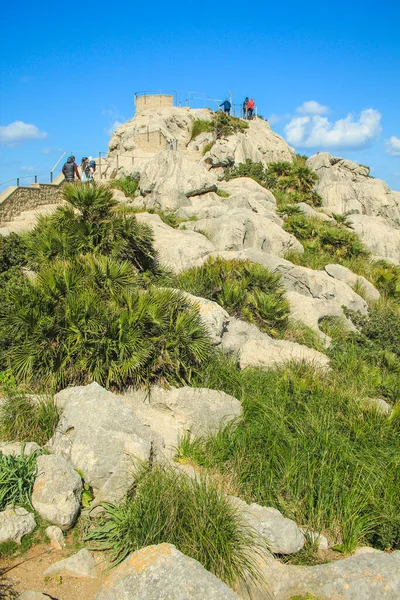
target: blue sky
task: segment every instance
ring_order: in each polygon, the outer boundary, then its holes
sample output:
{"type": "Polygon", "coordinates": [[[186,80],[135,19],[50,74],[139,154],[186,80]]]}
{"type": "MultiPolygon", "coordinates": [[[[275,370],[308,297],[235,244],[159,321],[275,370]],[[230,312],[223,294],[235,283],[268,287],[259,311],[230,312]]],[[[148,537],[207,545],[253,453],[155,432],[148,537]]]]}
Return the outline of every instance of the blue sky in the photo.
{"type": "Polygon", "coordinates": [[[155,89],[197,91],[222,100],[231,90],[236,103],[248,95],[256,100],[260,114],[269,118],[274,130],[285,137],[301,153],[310,155],[323,150],[369,165],[373,176],[382,178],[394,189],[400,189],[400,6],[397,0],[330,2],[313,1],[257,2],[154,2],[85,3],[23,2],[17,0],[3,7],[3,23],[1,41],[0,182],[10,178],[50,170],[63,151],[72,151],[77,157],[106,151],[112,125],[130,119],[134,115],[133,97],[134,91],[155,89]]]}

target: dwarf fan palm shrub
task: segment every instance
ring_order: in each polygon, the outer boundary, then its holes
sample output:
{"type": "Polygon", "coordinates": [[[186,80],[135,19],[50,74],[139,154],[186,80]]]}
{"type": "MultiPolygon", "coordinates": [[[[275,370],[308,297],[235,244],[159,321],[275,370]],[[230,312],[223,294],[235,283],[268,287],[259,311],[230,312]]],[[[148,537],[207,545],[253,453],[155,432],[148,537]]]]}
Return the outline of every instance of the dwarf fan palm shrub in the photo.
{"type": "Polygon", "coordinates": [[[284,290],[280,286],[280,275],[275,274],[260,265],[253,264],[248,261],[215,259],[211,258],[203,266],[192,268],[178,275],[176,279],[175,285],[180,288],[195,295],[215,301],[222,306],[232,315],[256,324],[262,330],[274,335],[286,327],[289,311],[289,305],[284,296],[284,290]]]}

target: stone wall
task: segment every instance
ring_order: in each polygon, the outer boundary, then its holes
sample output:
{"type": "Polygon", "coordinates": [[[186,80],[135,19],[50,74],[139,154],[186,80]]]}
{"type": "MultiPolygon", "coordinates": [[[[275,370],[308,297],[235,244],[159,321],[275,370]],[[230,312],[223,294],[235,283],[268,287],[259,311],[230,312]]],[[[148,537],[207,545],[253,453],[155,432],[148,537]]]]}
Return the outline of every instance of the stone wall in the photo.
{"type": "Polygon", "coordinates": [[[171,107],[174,105],[174,99],[173,95],[167,95],[161,94],[159,95],[146,95],[135,97],[136,113],[137,114],[148,108],[171,107]]]}
{"type": "Polygon", "coordinates": [[[61,203],[63,199],[62,192],[63,185],[65,180],[63,174],[57,178],[53,184],[34,184],[29,187],[24,187],[10,186],[5,191],[0,194],[0,223],[8,222],[26,210],[31,210],[43,205],[61,203]]]}
{"type": "Polygon", "coordinates": [[[159,130],[157,131],[149,131],[142,133],[137,133],[135,137],[135,148],[139,148],[145,152],[152,153],[161,151],[167,148],[168,144],[167,140],[163,133],[159,130]]]}

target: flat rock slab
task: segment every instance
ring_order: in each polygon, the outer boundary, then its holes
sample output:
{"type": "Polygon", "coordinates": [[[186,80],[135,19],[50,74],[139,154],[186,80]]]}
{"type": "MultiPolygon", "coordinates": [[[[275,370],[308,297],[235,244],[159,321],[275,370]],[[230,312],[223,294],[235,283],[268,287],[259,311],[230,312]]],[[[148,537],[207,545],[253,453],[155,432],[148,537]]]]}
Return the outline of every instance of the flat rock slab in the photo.
{"type": "Polygon", "coordinates": [[[156,546],[150,546],[132,554],[119,566],[114,569],[108,579],[104,582],[100,592],[96,595],[95,600],[161,600],[240,600],[239,596],[207,570],[197,561],[184,555],[171,544],[161,544],[156,546]]]}
{"type": "Polygon", "coordinates": [[[24,446],[23,454],[25,457],[40,449],[40,446],[35,442],[0,442],[0,451],[3,455],[7,455],[20,456],[21,454],[22,446],[24,446]]]}
{"type": "Polygon", "coordinates": [[[34,515],[23,508],[18,506],[13,508],[8,508],[0,513],[0,543],[10,541],[14,541],[19,544],[23,536],[32,533],[36,526],[34,515]]]}
{"type": "Polygon", "coordinates": [[[85,577],[97,577],[94,573],[95,562],[91,554],[87,549],[84,548],[75,554],[63,560],[56,562],[43,572],[43,576],[50,576],[65,575],[78,578],[85,577]]]}
{"type": "Polygon", "coordinates": [[[18,600],[51,600],[51,596],[42,593],[38,591],[26,591],[21,594],[18,598],[18,600]]]}

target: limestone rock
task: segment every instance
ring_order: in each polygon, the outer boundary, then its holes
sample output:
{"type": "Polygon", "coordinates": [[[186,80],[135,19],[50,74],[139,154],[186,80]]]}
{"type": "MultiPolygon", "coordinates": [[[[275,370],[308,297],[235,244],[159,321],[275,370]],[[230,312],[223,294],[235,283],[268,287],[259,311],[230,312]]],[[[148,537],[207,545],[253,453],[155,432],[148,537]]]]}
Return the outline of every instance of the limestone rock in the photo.
{"type": "Polygon", "coordinates": [[[187,299],[197,306],[201,318],[211,338],[214,345],[218,345],[221,343],[221,339],[224,332],[230,319],[229,314],[217,303],[207,299],[195,296],[185,292],[181,292],[187,299]]]}
{"type": "Polygon", "coordinates": [[[53,564],[43,572],[43,576],[51,576],[64,575],[78,578],[87,577],[97,577],[94,573],[95,562],[91,554],[87,549],[83,548],[75,554],[67,558],[53,564]]]}
{"type": "Polygon", "coordinates": [[[170,227],[162,222],[159,216],[147,213],[140,213],[136,217],[139,222],[144,222],[151,226],[154,238],[153,244],[159,254],[161,263],[176,273],[189,268],[198,262],[199,259],[206,256],[215,249],[213,245],[204,235],[193,231],[179,230],[170,227]]]}
{"type": "Polygon", "coordinates": [[[264,166],[271,162],[280,161],[284,161],[293,162],[295,155],[294,149],[290,147],[282,137],[272,131],[268,123],[260,118],[256,118],[248,123],[248,129],[221,139],[217,140],[213,147],[205,156],[205,162],[214,167],[237,165],[246,161],[246,159],[250,159],[255,162],[262,162],[264,166]]]}
{"type": "Polygon", "coordinates": [[[0,442],[0,453],[6,456],[7,455],[20,456],[23,445],[24,447],[24,456],[26,457],[40,449],[39,445],[35,442],[0,442]]]}
{"type": "Polygon", "coordinates": [[[71,527],[74,523],[78,515],[80,508],[82,488],[82,483],[81,478],[67,461],[62,456],[50,455],[40,455],[37,460],[37,473],[32,492],[32,505],[42,518],[61,527],[71,527]]]}
{"type": "Polygon", "coordinates": [[[297,552],[303,548],[305,543],[305,537],[293,520],[284,517],[281,512],[274,508],[261,506],[255,503],[248,504],[239,498],[231,496],[232,502],[251,527],[259,533],[266,542],[269,550],[278,554],[292,554],[297,552]]]}
{"type": "Polygon", "coordinates": [[[32,532],[36,526],[34,515],[23,508],[17,506],[13,508],[8,508],[0,513],[0,543],[10,541],[14,541],[20,545],[22,537],[32,532]]]}
{"type": "Polygon", "coordinates": [[[122,191],[117,189],[113,189],[112,192],[114,200],[115,200],[120,204],[126,204],[131,203],[133,202],[132,198],[129,197],[125,195],[122,191]]]}
{"type": "Polygon", "coordinates": [[[392,406],[387,402],[381,398],[364,398],[363,401],[364,406],[370,410],[374,410],[382,415],[389,415],[392,411],[392,406]]]}
{"type": "Polygon", "coordinates": [[[186,556],[177,550],[173,545],[164,543],[156,546],[149,546],[132,554],[120,565],[113,570],[94,600],[120,600],[124,598],[131,600],[158,600],[162,598],[166,600],[239,600],[239,596],[193,559],[186,556]]]}
{"type": "Polygon", "coordinates": [[[196,435],[215,434],[221,426],[240,416],[242,411],[239,400],[223,392],[209,389],[185,387],[166,390],[159,387],[153,387],[147,392],[138,391],[125,395],[126,400],[144,424],[150,427],[164,442],[163,454],[172,457],[175,453],[180,438],[190,432],[196,435]]]}
{"type": "Polygon", "coordinates": [[[310,530],[305,530],[301,528],[299,528],[300,530],[305,536],[307,538],[314,544],[317,544],[318,550],[325,550],[329,549],[329,543],[327,538],[323,535],[317,532],[310,530]]]}
{"type": "Polygon", "coordinates": [[[323,212],[319,212],[315,210],[309,204],[302,202],[300,202],[296,204],[296,205],[302,214],[309,218],[316,218],[325,221],[336,222],[334,218],[329,216],[323,212]]]}
{"type": "Polygon", "coordinates": [[[275,198],[271,192],[263,187],[251,178],[243,177],[227,181],[223,181],[218,184],[219,189],[231,195],[226,198],[221,198],[221,202],[225,203],[229,208],[231,212],[234,209],[247,209],[261,216],[268,218],[280,226],[283,224],[283,220],[276,215],[276,202],[275,198]]]}
{"type": "Polygon", "coordinates": [[[319,368],[327,368],[329,364],[329,360],[327,356],[311,348],[289,341],[273,339],[265,333],[260,332],[256,326],[237,319],[231,318],[226,332],[222,338],[222,349],[235,352],[239,354],[239,363],[241,368],[252,367],[270,367],[283,364],[290,361],[303,361],[313,365],[319,368]]]}
{"type": "Polygon", "coordinates": [[[217,250],[226,251],[240,251],[246,249],[254,249],[280,256],[291,250],[302,252],[303,248],[296,238],[282,229],[278,224],[265,217],[257,214],[250,210],[242,208],[234,210],[217,218],[206,219],[185,223],[184,228],[205,233],[217,250]]]}
{"type": "Polygon", "coordinates": [[[151,449],[151,433],[140,421],[131,408],[124,403],[120,397],[104,389],[95,382],[89,385],[67,388],[55,395],[55,402],[64,409],[55,434],[46,445],[50,451],[65,458],[74,468],[78,468],[83,472],[86,482],[96,489],[96,500],[118,501],[124,495],[132,483],[132,468],[135,460],[149,461],[151,449]]]}
{"type": "Polygon", "coordinates": [[[373,284],[364,277],[355,274],[348,268],[338,264],[330,264],[325,266],[325,270],[331,277],[344,282],[352,288],[358,285],[363,289],[366,299],[372,301],[380,299],[380,294],[373,284]]]}
{"type": "Polygon", "coordinates": [[[357,214],[349,215],[348,219],[352,228],[369,251],[373,254],[375,258],[387,260],[395,264],[400,264],[400,228],[395,228],[389,224],[387,220],[378,216],[374,217],[357,214]]]}
{"type": "Polygon", "coordinates": [[[45,529],[46,534],[50,541],[52,547],[57,550],[61,550],[65,545],[65,541],[64,536],[62,531],[59,527],[55,526],[50,526],[45,529]]]}
{"type": "Polygon", "coordinates": [[[190,205],[189,197],[209,192],[216,191],[216,176],[208,171],[203,165],[194,162],[182,154],[169,150],[155,154],[147,163],[141,173],[139,185],[141,194],[144,198],[144,205],[148,208],[157,208],[165,211],[173,210],[185,205],[190,205]]]}
{"type": "Polygon", "coordinates": [[[223,199],[213,192],[212,192],[191,198],[192,202],[190,206],[184,206],[178,209],[176,213],[179,218],[190,220],[192,218],[202,219],[219,217],[229,212],[229,208],[226,204],[222,203],[223,199]]]}
{"type": "Polygon", "coordinates": [[[51,596],[42,593],[38,591],[25,591],[20,595],[18,596],[18,600],[51,600],[51,596]]]}
{"type": "Polygon", "coordinates": [[[369,169],[351,161],[335,157],[325,152],[321,152],[308,159],[307,166],[311,167],[318,175],[319,179],[315,189],[323,197],[323,205],[338,214],[354,213],[360,215],[366,215],[376,217],[382,217],[393,226],[400,227],[400,192],[392,192],[384,181],[369,177],[369,169]]]}

